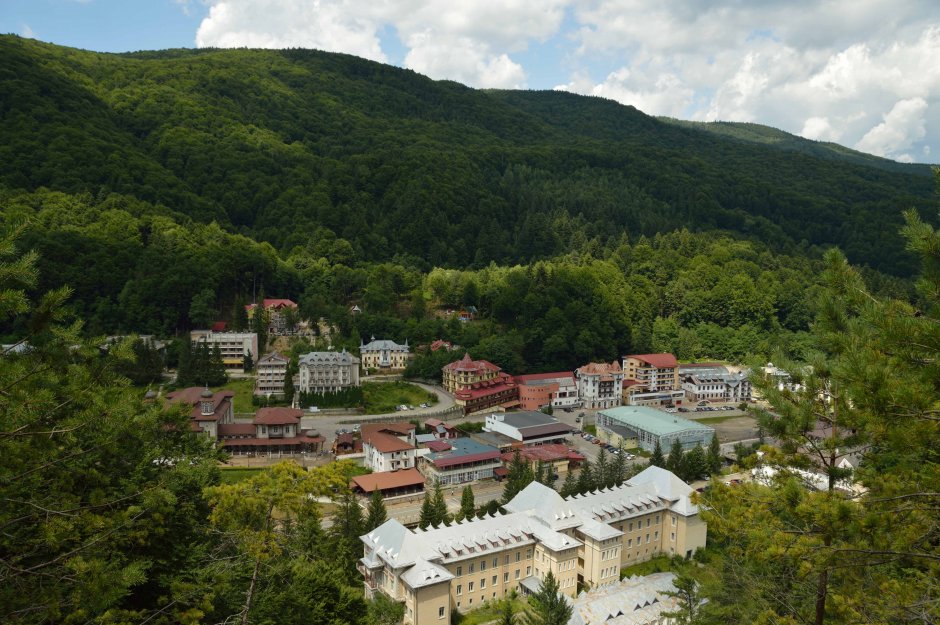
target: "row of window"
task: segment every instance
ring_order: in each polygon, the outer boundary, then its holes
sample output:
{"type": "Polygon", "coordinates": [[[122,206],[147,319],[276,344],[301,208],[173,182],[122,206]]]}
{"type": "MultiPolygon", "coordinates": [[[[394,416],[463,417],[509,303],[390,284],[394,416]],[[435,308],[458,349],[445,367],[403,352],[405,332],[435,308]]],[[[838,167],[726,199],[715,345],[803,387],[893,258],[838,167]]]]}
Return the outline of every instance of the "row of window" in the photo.
{"type": "MultiPolygon", "coordinates": [[[[485,577],[479,579],[479,590],[484,590],[486,587],[487,581],[485,577]]],[[[467,584],[467,593],[474,592],[475,582],[470,580],[467,584]]],[[[459,596],[463,594],[463,584],[458,584],[456,587],[455,594],[459,596]]],[[[510,573],[506,571],[503,575],[503,583],[509,583],[510,579],[510,573]]],[[[495,587],[498,583],[498,575],[493,575],[491,578],[491,585],[495,587]]],[[[521,576],[521,569],[516,569],[514,573],[514,580],[519,580],[521,576]]],[[[528,566],[526,569],[526,576],[531,575],[532,567],[528,566]]]]}
{"type": "MultiPolygon", "coordinates": [[[[479,564],[479,570],[484,572],[487,568],[487,559],[482,559],[477,563],[472,562],[467,565],[467,575],[475,573],[475,567],[479,564]]],[[[454,574],[458,577],[463,576],[463,566],[457,566],[454,574]]],[[[499,566],[499,557],[492,557],[492,567],[495,568],[499,566]]],[[[533,550],[528,548],[525,553],[525,559],[532,559],[533,550]]],[[[522,558],[522,552],[518,550],[515,554],[515,562],[520,562],[522,558]]],[[[504,565],[509,565],[511,558],[510,554],[506,554],[504,557],[504,565]]]]}

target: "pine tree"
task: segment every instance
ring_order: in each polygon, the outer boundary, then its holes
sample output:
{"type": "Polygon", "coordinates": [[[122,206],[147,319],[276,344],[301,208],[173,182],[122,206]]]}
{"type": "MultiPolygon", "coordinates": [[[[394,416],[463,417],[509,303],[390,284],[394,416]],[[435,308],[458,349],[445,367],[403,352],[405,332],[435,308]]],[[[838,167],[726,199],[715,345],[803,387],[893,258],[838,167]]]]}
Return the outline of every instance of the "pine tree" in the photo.
{"type": "Polygon", "coordinates": [[[439,481],[435,481],[432,500],[431,501],[432,524],[436,526],[443,524],[449,521],[449,514],[445,498],[439,481]]]}
{"type": "Polygon", "coordinates": [[[708,474],[708,467],[704,450],[699,444],[691,450],[685,454],[683,462],[683,475],[681,476],[684,481],[689,482],[697,480],[708,474]]]}
{"type": "Polygon", "coordinates": [[[515,625],[516,621],[515,613],[511,597],[501,600],[500,607],[499,617],[497,621],[497,625],[515,625]]]}
{"type": "Polygon", "coordinates": [[[650,466],[654,466],[662,468],[666,468],[666,462],[660,442],[658,438],[657,438],[654,450],[649,462],[650,466]]]}
{"type": "Polygon", "coordinates": [[[597,488],[604,488],[608,486],[610,482],[610,467],[608,461],[607,451],[602,447],[595,462],[594,473],[594,480],[597,488]]]}
{"type": "Polygon", "coordinates": [[[626,479],[627,473],[626,454],[622,439],[619,448],[611,467],[611,474],[612,486],[621,486],[626,479]]]}
{"type": "Polygon", "coordinates": [[[683,467],[683,451],[681,442],[677,439],[674,439],[671,448],[669,455],[666,461],[666,469],[667,469],[678,476],[681,476],[683,467]]]}
{"type": "Polygon", "coordinates": [[[261,300],[253,309],[251,317],[251,331],[258,335],[258,350],[263,353],[266,352],[267,346],[269,318],[268,311],[263,307],[264,294],[262,289],[261,296],[261,300]]]}
{"type": "Polygon", "coordinates": [[[553,573],[549,571],[541,582],[541,586],[538,592],[530,596],[528,609],[524,619],[525,625],[566,625],[571,618],[573,609],[566,599],[560,592],[559,584],[553,573]]]}
{"type": "Polygon", "coordinates": [[[564,482],[560,491],[560,495],[565,498],[569,497],[577,493],[577,479],[573,470],[569,469],[564,482]]]}
{"type": "Polygon", "coordinates": [[[461,518],[468,519],[472,519],[475,512],[475,505],[474,494],[471,486],[467,485],[462,491],[460,511],[461,518]]]}
{"type": "Polygon", "coordinates": [[[243,332],[249,328],[249,321],[245,305],[245,300],[241,297],[237,297],[234,303],[232,313],[232,329],[237,332],[243,332]]]}
{"type": "Polygon", "coordinates": [[[193,356],[193,347],[188,337],[179,340],[176,344],[177,354],[177,373],[176,382],[177,386],[182,387],[196,383],[193,356]]]}
{"type": "Polygon", "coordinates": [[[382,525],[387,519],[387,513],[382,495],[379,489],[374,489],[368,506],[365,524],[365,530],[368,532],[382,525]]]}
{"type": "Polygon", "coordinates": [[[422,529],[427,529],[434,521],[434,512],[432,500],[432,492],[425,490],[425,494],[422,503],[419,515],[419,527],[422,529]]]}
{"type": "Polygon", "coordinates": [[[227,380],[227,375],[219,344],[215,343],[211,351],[206,368],[206,383],[210,386],[219,386],[225,384],[227,380]]]}
{"type": "Polygon", "coordinates": [[[723,463],[720,448],[720,442],[718,439],[717,435],[713,435],[709,445],[706,460],[709,475],[720,475],[723,463]]]}
{"type": "Polygon", "coordinates": [[[534,480],[535,476],[530,464],[522,459],[521,454],[517,448],[509,467],[503,494],[503,503],[507,503],[534,480]]]}
{"type": "Polygon", "coordinates": [[[578,477],[576,490],[577,494],[584,494],[592,491],[596,489],[596,485],[593,468],[590,461],[586,459],[580,469],[578,477]]]}
{"type": "Polygon", "coordinates": [[[254,361],[250,350],[244,354],[243,361],[243,373],[250,373],[254,368],[254,361]]]}

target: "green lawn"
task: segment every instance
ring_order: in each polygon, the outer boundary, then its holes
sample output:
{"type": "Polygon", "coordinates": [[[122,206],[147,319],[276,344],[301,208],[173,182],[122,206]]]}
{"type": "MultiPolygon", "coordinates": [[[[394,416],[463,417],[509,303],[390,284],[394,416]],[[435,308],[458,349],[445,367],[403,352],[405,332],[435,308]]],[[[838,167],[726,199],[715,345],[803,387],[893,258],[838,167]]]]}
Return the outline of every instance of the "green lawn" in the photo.
{"type": "Polygon", "coordinates": [[[212,388],[213,391],[226,390],[235,392],[234,403],[234,411],[237,413],[252,413],[256,412],[256,408],[252,405],[252,399],[254,387],[254,378],[248,378],[244,379],[231,379],[223,386],[212,388]]]}
{"type": "Polygon", "coordinates": [[[623,579],[635,575],[642,576],[649,575],[653,573],[673,571],[677,569],[677,564],[683,561],[681,558],[676,558],[677,562],[672,561],[675,559],[662,555],[651,559],[651,560],[622,568],[620,572],[620,578],[623,579]]]}
{"type": "Polygon", "coordinates": [[[224,484],[232,484],[247,479],[256,475],[264,469],[260,468],[232,467],[234,468],[221,468],[221,482],[224,484]]]}
{"type": "MultiPolygon", "coordinates": [[[[408,405],[417,406],[423,403],[434,404],[438,401],[436,395],[408,382],[394,381],[396,382],[368,382],[362,384],[363,395],[366,414],[378,414],[395,412],[396,405],[408,405]]],[[[406,417],[408,412],[403,413],[406,417]]]]}
{"type": "MultiPolygon", "coordinates": [[[[483,607],[472,610],[464,614],[460,614],[452,620],[453,625],[478,625],[499,619],[500,613],[500,608],[499,603],[490,601],[486,603],[483,607]]],[[[513,600],[514,612],[517,616],[518,622],[518,615],[524,612],[525,608],[528,604],[524,599],[517,598],[513,600]]]]}

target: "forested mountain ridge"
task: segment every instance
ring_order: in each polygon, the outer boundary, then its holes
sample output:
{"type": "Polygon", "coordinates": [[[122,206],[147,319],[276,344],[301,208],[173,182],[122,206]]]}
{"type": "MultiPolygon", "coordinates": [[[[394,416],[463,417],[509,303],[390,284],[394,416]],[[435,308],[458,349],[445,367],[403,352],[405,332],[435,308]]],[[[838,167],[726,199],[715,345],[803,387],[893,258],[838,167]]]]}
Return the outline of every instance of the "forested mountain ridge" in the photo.
{"type": "Polygon", "coordinates": [[[764,241],[779,251],[797,252],[809,245],[840,245],[854,262],[909,276],[913,266],[897,234],[902,208],[919,208],[929,219],[933,183],[927,167],[897,164],[895,172],[846,159],[827,158],[669,124],[607,100],[557,92],[482,91],[345,55],[303,50],[175,50],[118,55],[87,52],[4,35],[0,43],[0,183],[12,189],[49,189],[105,197],[110,191],[144,200],[178,219],[220,223],[222,227],[274,245],[282,254],[320,239],[347,239],[357,259],[373,262],[393,260],[429,269],[436,265],[462,268],[530,261],[582,249],[591,239],[607,246],[626,233],[630,238],[687,227],[696,231],[723,230],[764,241]]]}

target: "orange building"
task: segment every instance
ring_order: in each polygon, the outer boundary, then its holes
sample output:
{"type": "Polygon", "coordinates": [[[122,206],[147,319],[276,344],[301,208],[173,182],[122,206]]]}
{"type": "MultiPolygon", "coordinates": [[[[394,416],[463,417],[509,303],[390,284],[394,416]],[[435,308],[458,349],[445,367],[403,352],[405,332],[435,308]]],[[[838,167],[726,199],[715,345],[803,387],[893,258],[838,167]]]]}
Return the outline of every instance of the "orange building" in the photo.
{"type": "Polygon", "coordinates": [[[579,402],[577,389],[572,372],[555,372],[551,373],[532,374],[515,376],[514,379],[518,387],[520,404],[521,409],[533,411],[549,405],[555,408],[561,408],[578,406],[579,402]]]}

